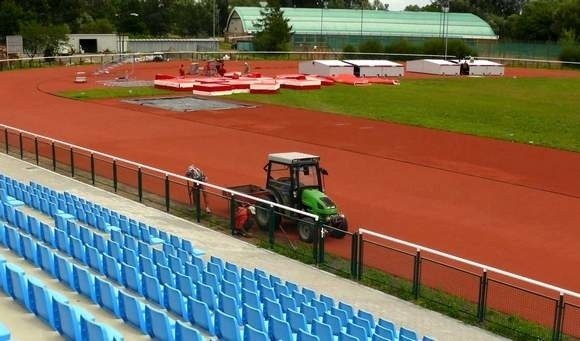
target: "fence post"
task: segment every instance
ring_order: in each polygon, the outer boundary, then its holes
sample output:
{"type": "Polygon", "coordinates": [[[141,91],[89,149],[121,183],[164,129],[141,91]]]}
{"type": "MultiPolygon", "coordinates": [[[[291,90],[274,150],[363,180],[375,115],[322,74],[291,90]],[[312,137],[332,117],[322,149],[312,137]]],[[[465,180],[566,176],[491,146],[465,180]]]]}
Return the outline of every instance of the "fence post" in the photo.
{"type": "Polygon", "coordinates": [[[90,158],[91,171],[91,175],[92,185],[95,185],[95,168],[94,155],[95,154],[91,153],[90,158]]]}
{"type": "Polygon", "coordinates": [[[358,237],[359,233],[355,232],[352,236],[351,243],[351,277],[352,279],[356,279],[357,275],[358,255],[358,237]]]}
{"type": "Polygon", "coordinates": [[[169,212],[170,210],[170,187],[169,176],[170,175],[166,174],[165,179],[165,197],[166,211],[169,212]]]}
{"type": "Polygon", "coordinates": [[[56,171],[56,155],[55,144],[53,140],[51,143],[52,155],[53,167],[53,171],[56,171]]]}
{"type": "Polygon", "coordinates": [[[22,160],[24,155],[23,146],[23,141],[22,132],[20,132],[19,135],[19,147],[20,153],[20,157],[22,160]]]}
{"type": "Polygon", "coordinates": [[[74,179],[75,173],[74,156],[74,151],[72,147],[70,149],[70,159],[71,173],[71,177],[73,177],[74,179]]]}
{"type": "Polygon", "coordinates": [[[6,127],[4,130],[5,140],[5,144],[6,154],[9,154],[9,145],[8,130],[6,127]]]}
{"type": "Polygon", "coordinates": [[[35,157],[36,163],[38,166],[39,162],[39,158],[38,143],[38,139],[36,136],[34,140],[35,150],[35,157]]]}
{"type": "Polygon", "coordinates": [[[320,233],[319,233],[317,221],[315,221],[312,226],[311,228],[313,229],[313,235],[312,246],[314,265],[318,266],[319,259],[318,255],[319,253],[318,249],[319,247],[319,243],[320,233]]]}
{"type": "Polygon", "coordinates": [[[230,231],[232,235],[234,235],[236,215],[236,203],[235,196],[233,193],[230,198],[230,204],[229,202],[230,210],[230,231]]]}
{"type": "Polygon", "coordinates": [[[200,186],[195,186],[194,191],[195,198],[196,212],[196,219],[198,223],[201,221],[201,190],[200,186]]]}
{"type": "Polygon", "coordinates": [[[421,252],[418,248],[415,256],[414,259],[413,281],[413,290],[414,298],[418,300],[420,288],[421,265],[421,252]]]}
{"type": "Polygon", "coordinates": [[[138,167],[138,174],[137,172],[138,178],[138,190],[139,202],[142,202],[143,197],[142,180],[142,171],[141,167],[138,167]]]}
{"type": "Polygon", "coordinates": [[[275,224],[275,214],[274,206],[270,204],[269,211],[269,222],[268,220],[269,239],[270,249],[274,247],[275,238],[274,240],[274,231],[276,227],[275,224]]]}
{"type": "Polygon", "coordinates": [[[565,307],[564,302],[564,294],[560,292],[560,295],[556,305],[555,313],[554,326],[553,335],[552,339],[555,341],[560,341],[562,338],[562,334],[564,314],[565,307]]]}
{"type": "Polygon", "coordinates": [[[118,188],[117,170],[117,164],[116,160],[113,160],[113,182],[114,192],[117,192],[118,188]]]}
{"type": "Polygon", "coordinates": [[[358,263],[357,272],[357,279],[359,282],[362,278],[364,265],[364,241],[363,234],[359,232],[358,239],[358,243],[357,241],[358,246],[358,250],[357,265],[358,263]]]}
{"type": "Polygon", "coordinates": [[[318,263],[320,264],[324,263],[325,253],[325,238],[324,227],[320,219],[316,221],[317,227],[316,229],[319,234],[319,238],[318,257],[318,263]]]}
{"type": "Polygon", "coordinates": [[[483,269],[482,277],[480,277],[479,295],[478,304],[478,312],[477,316],[480,323],[484,322],[486,313],[487,290],[488,284],[487,274],[487,270],[483,269]]]}

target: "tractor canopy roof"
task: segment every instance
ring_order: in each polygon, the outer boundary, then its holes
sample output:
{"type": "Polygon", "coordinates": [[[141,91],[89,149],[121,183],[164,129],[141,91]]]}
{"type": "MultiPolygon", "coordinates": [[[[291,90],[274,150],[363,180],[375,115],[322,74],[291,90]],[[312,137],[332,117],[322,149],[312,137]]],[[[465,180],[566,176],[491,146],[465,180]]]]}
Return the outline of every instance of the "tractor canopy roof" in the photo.
{"type": "Polygon", "coordinates": [[[290,165],[319,164],[320,157],[315,155],[307,154],[299,152],[287,152],[285,153],[275,153],[269,154],[268,160],[271,162],[275,162],[290,165]]]}

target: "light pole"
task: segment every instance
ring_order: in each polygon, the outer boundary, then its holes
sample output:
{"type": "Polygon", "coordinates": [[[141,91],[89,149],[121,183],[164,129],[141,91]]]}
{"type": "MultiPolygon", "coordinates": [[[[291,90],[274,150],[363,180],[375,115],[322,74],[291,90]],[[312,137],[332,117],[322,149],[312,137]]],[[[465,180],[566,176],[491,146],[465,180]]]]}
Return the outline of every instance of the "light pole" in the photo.
{"type": "Polygon", "coordinates": [[[364,5],[364,0],[361,0],[360,4],[361,8],[361,16],[360,31],[361,39],[362,41],[363,31],[363,21],[364,5]]]}
{"type": "Polygon", "coordinates": [[[212,17],[212,37],[215,38],[215,30],[216,12],[216,0],[213,0],[212,17]]]}
{"type": "Polygon", "coordinates": [[[444,57],[445,61],[447,59],[448,47],[448,40],[449,18],[449,0],[445,0],[442,5],[443,18],[443,22],[444,44],[444,57]]]}

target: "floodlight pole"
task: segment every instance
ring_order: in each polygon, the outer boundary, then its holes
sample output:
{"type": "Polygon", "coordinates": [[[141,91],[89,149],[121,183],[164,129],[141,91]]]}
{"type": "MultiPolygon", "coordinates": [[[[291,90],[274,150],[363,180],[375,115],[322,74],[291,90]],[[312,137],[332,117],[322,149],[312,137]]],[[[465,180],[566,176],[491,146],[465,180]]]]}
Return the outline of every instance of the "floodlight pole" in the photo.
{"type": "Polygon", "coordinates": [[[363,32],[363,21],[364,5],[364,0],[361,0],[360,4],[361,8],[361,17],[360,32],[361,38],[362,40],[363,32]]]}
{"type": "Polygon", "coordinates": [[[444,47],[445,45],[444,57],[445,61],[447,59],[448,47],[448,39],[449,19],[449,0],[446,0],[443,4],[442,10],[443,10],[443,21],[444,27],[443,25],[444,39],[444,47]]]}
{"type": "Polygon", "coordinates": [[[212,37],[215,38],[215,29],[216,11],[216,2],[217,1],[213,0],[212,13],[212,37]]]}

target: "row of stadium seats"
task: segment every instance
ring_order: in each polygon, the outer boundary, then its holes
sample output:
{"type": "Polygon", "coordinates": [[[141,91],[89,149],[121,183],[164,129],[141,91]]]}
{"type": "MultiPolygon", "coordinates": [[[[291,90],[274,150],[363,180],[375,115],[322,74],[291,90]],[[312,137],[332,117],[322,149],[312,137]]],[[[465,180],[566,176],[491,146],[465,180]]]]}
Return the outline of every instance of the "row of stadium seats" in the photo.
{"type": "MultiPolygon", "coordinates": [[[[362,310],[355,311],[353,307],[343,302],[337,302],[331,297],[317,294],[312,290],[282,280],[259,269],[247,270],[213,256],[206,262],[201,257],[203,251],[196,249],[189,241],[136,221],[68,193],[60,193],[38,184],[25,185],[7,177],[0,177],[0,191],[3,199],[0,216],[21,230],[5,227],[6,245],[17,253],[92,299],[98,304],[145,332],[140,318],[135,319],[119,316],[130,295],[116,289],[113,283],[119,284],[153,305],[152,309],[162,314],[164,309],[177,317],[178,324],[188,321],[208,334],[227,339],[265,339],[269,337],[285,340],[297,339],[344,340],[418,340],[417,333],[405,328],[397,329],[393,323],[384,319],[375,319],[373,315],[362,310]],[[55,228],[15,208],[20,207],[19,200],[53,217],[55,228]],[[47,204],[35,205],[45,199],[47,204]],[[29,201],[25,193],[31,193],[29,201]],[[70,255],[74,261],[65,257],[70,255]]],[[[175,325],[172,318],[165,316],[169,326],[175,325]]],[[[133,306],[139,301],[134,297],[133,306]]],[[[146,311],[140,308],[135,311],[146,311]]]]}
{"type": "MultiPolygon", "coordinates": [[[[0,323],[0,341],[10,341],[11,339],[11,335],[10,331],[4,324],[0,323]]],[[[1,264],[0,266],[1,268],[1,264]]]]}

